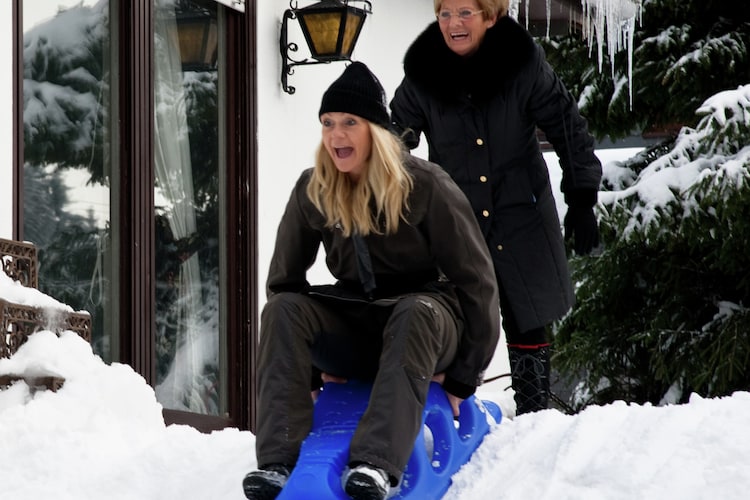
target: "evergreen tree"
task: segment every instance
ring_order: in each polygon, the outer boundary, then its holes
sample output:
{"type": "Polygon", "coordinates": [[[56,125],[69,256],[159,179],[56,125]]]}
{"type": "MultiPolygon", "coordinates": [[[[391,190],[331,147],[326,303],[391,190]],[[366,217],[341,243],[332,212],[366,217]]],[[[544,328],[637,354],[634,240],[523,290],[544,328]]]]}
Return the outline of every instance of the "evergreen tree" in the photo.
{"type": "Polygon", "coordinates": [[[707,397],[727,395],[750,387],[750,256],[746,247],[750,231],[750,84],[734,90],[717,93],[697,110],[702,117],[696,129],[685,127],[672,145],[659,145],[626,162],[606,164],[603,190],[600,194],[600,218],[604,248],[600,256],[572,258],[574,281],[579,284],[576,307],[557,325],[555,366],[564,373],[582,375],[574,407],[611,402],[618,399],[640,403],[683,402],[692,391],[707,397]]]}
{"type": "Polygon", "coordinates": [[[750,2],[735,0],[644,0],[641,21],[636,26],[634,37],[632,84],[633,103],[631,108],[628,69],[628,55],[623,51],[617,54],[612,67],[605,48],[601,72],[596,52],[587,46],[587,42],[578,33],[539,42],[545,47],[549,61],[579,103],[582,114],[588,119],[591,131],[599,139],[608,136],[614,139],[649,130],[674,129],[674,125],[693,125],[695,109],[708,97],[722,90],[733,89],[750,81],[750,2]]]}
{"type": "Polygon", "coordinates": [[[92,7],[79,6],[60,11],[54,18],[24,33],[24,90],[24,159],[30,166],[52,165],[57,169],[86,168],[91,174],[89,183],[109,185],[109,179],[103,168],[109,159],[106,147],[111,139],[108,125],[110,118],[108,114],[110,98],[108,56],[110,49],[109,41],[107,1],[92,7]],[[70,32],[72,26],[78,29],[74,43],[59,34],[70,32]]]}

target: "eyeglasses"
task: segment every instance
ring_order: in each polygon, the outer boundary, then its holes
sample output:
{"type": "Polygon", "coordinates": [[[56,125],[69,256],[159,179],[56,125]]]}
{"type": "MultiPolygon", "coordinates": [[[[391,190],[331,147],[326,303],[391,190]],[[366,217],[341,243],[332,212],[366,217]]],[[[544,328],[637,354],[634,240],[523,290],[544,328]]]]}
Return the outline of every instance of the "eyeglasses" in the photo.
{"type": "Polygon", "coordinates": [[[439,22],[449,22],[453,16],[457,16],[461,21],[466,21],[470,19],[474,16],[482,13],[482,10],[478,10],[474,11],[467,9],[461,9],[455,14],[449,10],[445,10],[438,12],[437,17],[439,22]]]}

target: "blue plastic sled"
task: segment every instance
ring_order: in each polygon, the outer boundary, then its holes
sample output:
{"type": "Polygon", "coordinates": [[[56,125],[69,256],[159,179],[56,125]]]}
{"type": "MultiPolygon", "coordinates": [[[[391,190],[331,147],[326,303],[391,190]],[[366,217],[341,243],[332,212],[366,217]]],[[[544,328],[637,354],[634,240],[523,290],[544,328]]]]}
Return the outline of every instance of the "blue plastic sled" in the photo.
{"type": "MultiPolygon", "coordinates": [[[[441,498],[450,487],[451,477],[468,460],[490,429],[490,422],[500,423],[502,417],[500,409],[494,402],[480,400],[473,396],[463,402],[460,408],[460,416],[456,424],[447,398],[441,386],[433,382],[430,387],[424,411],[423,425],[399,487],[389,499],[436,500],[441,498]]],[[[286,485],[279,496],[278,500],[349,499],[341,484],[341,477],[348,461],[349,445],[355,429],[368,404],[371,385],[355,381],[350,381],[345,384],[327,383],[315,406],[312,430],[302,445],[299,459],[286,485]]]]}

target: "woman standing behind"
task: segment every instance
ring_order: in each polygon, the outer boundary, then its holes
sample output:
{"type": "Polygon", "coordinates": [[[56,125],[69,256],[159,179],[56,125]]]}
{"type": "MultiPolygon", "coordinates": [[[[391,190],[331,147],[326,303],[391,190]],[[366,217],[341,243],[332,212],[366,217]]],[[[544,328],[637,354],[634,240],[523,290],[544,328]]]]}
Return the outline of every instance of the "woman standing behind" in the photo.
{"type": "Polygon", "coordinates": [[[535,133],[539,127],[557,152],[563,172],[562,188],[568,208],[565,220],[565,237],[574,239],[574,251],[583,255],[599,244],[598,224],[593,212],[601,176],[601,164],[594,154],[594,143],[572,97],[545,60],[544,53],[525,29],[507,15],[509,0],[434,0],[437,21],[420,34],[407,51],[404,61],[404,77],[391,102],[392,120],[410,148],[416,147],[423,132],[429,145],[429,159],[446,170],[469,198],[494,262],[518,415],[547,408],[549,393],[549,343],[547,327],[571,308],[574,298],[563,239],[548,172],[535,133]]]}
{"type": "Polygon", "coordinates": [[[297,461],[301,445],[311,428],[314,408],[310,395],[321,387],[321,371],[328,380],[361,379],[373,382],[368,406],[351,440],[349,466],[344,473],[345,490],[353,499],[382,500],[400,480],[422,424],[422,414],[431,380],[440,381],[457,416],[460,402],[474,393],[493,355],[499,335],[498,295],[489,254],[466,196],[440,167],[409,155],[398,137],[388,130],[389,119],[382,85],[364,64],[355,62],[324,93],[319,114],[323,132],[314,167],[303,172],[294,188],[279,226],[267,283],[269,298],[262,313],[257,371],[258,375],[256,453],[259,469],[248,474],[242,484],[247,499],[276,499],[297,461]],[[338,280],[334,285],[311,286],[305,278],[322,242],[329,271],[338,280]]]}

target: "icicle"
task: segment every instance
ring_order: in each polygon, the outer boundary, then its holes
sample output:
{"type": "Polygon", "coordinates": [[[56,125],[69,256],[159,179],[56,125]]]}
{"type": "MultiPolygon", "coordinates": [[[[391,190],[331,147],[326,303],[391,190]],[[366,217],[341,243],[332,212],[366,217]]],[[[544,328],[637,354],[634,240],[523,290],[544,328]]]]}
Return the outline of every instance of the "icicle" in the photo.
{"type": "Polygon", "coordinates": [[[526,0],[526,29],[529,29],[529,2],[532,0],[526,0]]]}
{"type": "Polygon", "coordinates": [[[627,49],[628,57],[628,82],[630,93],[630,106],[632,110],[632,74],[633,38],[636,17],[642,10],[641,0],[582,0],[584,18],[582,24],[584,29],[584,33],[590,48],[595,39],[597,44],[599,61],[599,71],[602,71],[603,59],[603,46],[606,40],[613,78],[614,80],[614,61],[616,53],[623,49],[627,49]]]}
{"type": "Polygon", "coordinates": [[[529,24],[529,4],[530,0],[525,0],[525,11],[526,27],[528,30],[529,24]]]}
{"type": "Polygon", "coordinates": [[[569,8],[569,33],[573,32],[575,24],[575,16],[573,8],[573,4],[571,3],[568,8],[569,8]]]}
{"type": "MultiPolygon", "coordinates": [[[[602,71],[604,55],[603,48],[606,41],[613,79],[615,75],[614,61],[616,54],[622,50],[627,48],[628,64],[628,81],[631,110],[633,105],[632,76],[633,40],[636,21],[642,22],[642,0],[581,0],[582,12],[581,24],[583,36],[586,40],[589,47],[589,57],[595,45],[597,49],[598,63],[598,70],[602,71]]],[[[521,0],[509,0],[508,14],[517,19],[519,15],[521,0]]],[[[546,37],[550,37],[551,11],[551,0],[546,0],[547,26],[546,37]]],[[[526,28],[529,29],[529,5],[532,0],[524,0],[525,10],[526,28]]],[[[570,17],[572,23],[573,11],[571,6],[570,17]]]]}
{"type": "MultiPolygon", "coordinates": [[[[522,0],[510,0],[508,7],[508,15],[515,19],[519,19],[520,6],[522,0]]],[[[525,0],[525,26],[528,31],[529,28],[529,4],[531,0],[525,0]]]]}
{"type": "Polygon", "coordinates": [[[519,5],[521,0],[511,0],[509,1],[508,10],[508,15],[513,18],[517,20],[519,17],[519,5]]]}
{"type": "Polygon", "coordinates": [[[628,41],[627,40],[628,62],[628,75],[629,97],[629,102],[631,111],[633,107],[633,89],[632,82],[633,60],[633,46],[635,18],[631,18],[626,21],[626,26],[628,41]]]}

